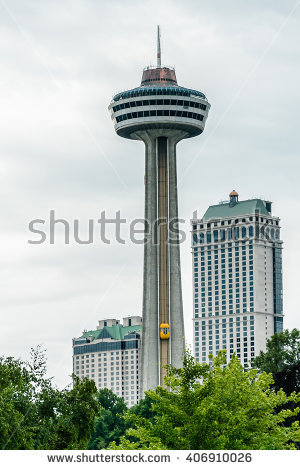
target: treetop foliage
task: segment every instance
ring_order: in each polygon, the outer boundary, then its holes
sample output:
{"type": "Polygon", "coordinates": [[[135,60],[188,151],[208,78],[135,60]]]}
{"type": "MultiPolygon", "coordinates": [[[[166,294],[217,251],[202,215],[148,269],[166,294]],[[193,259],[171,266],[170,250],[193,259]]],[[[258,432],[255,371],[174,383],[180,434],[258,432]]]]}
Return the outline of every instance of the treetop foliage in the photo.
{"type": "Polygon", "coordinates": [[[189,351],[186,351],[183,367],[179,369],[168,367],[168,376],[165,380],[167,389],[160,387],[145,393],[152,401],[152,410],[157,415],[151,420],[126,412],[125,419],[131,425],[124,436],[120,438],[120,443],[111,443],[109,449],[184,449],[296,449],[300,438],[299,422],[293,422],[291,426],[284,426],[286,420],[299,412],[300,395],[293,394],[289,397],[282,391],[276,392],[271,388],[273,381],[272,376],[264,372],[259,374],[253,369],[245,372],[235,354],[229,364],[225,367],[225,352],[220,352],[213,362],[213,366],[197,364],[189,351]],[[287,409],[290,402],[295,404],[294,410],[287,409]]]}
{"type": "Polygon", "coordinates": [[[46,371],[45,353],[40,347],[31,350],[31,362],[26,362],[10,357],[6,358],[0,357],[0,449],[85,449],[94,424],[94,418],[100,408],[96,398],[97,389],[94,382],[87,379],[80,381],[76,376],[72,376],[73,380],[73,387],[70,386],[61,391],[52,386],[51,379],[45,377],[46,371]]]}
{"type": "Polygon", "coordinates": [[[110,389],[105,388],[98,391],[98,400],[100,407],[99,415],[95,419],[95,427],[88,444],[88,449],[105,449],[111,441],[119,442],[127,427],[123,414],[128,409],[123,399],[114,394],[110,389]]]}
{"type": "Polygon", "coordinates": [[[271,337],[267,342],[266,352],[261,352],[253,361],[254,366],[268,373],[275,374],[282,371],[286,368],[300,365],[300,330],[294,329],[290,331],[286,330],[271,337]]]}
{"type": "Polygon", "coordinates": [[[182,368],[167,367],[166,386],[147,391],[145,398],[129,410],[124,401],[107,388],[97,391],[94,381],[72,376],[73,383],[61,391],[52,385],[52,380],[46,377],[46,364],[45,353],[39,347],[31,350],[31,360],[25,363],[19,359],[0,357],[0,449],[7,449],[160,449],[221,450],[300,449],[300,431],[299,427],[300,405],[299,381],[300,363],[300,330],[288,330],[269,339],[266,352],[259,355],[254,361],[259,370],[254,369],[244,370],[235,354],[226,366],[226,352],[220,352],[210,365],[196,363],[189,350],[186,350],[182,368]]]}

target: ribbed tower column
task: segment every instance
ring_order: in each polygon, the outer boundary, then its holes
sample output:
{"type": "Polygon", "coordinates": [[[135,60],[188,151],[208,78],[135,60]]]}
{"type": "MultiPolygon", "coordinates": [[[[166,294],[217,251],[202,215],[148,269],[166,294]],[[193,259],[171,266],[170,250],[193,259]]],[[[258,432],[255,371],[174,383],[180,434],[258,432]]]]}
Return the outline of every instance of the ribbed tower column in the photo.
{"type": "MultiPolygon", "coordinates": [[[[157,156],[158,178],[158,247],[159,251],[158,255],[159,265],[159,324],[170,324],[169,303],[169,291],[170,287],[169,270],[169,248],[168,244],[169,238],[169,205],[168,162],[168,137],[161,136],[157,138],[157,156]]],[[[168,374],[164,365],[170,364],[170,349],[169,340],[160,340],[160,385],[164,386],[164,377],[168,374]]]]}
{"type": "Polygon", "coordinates": [[[164,378],[167,373],[165,366],[171,364],[176,367],[181,367],[184,353],[184,328],[180,265],[179,236],[177,231],[178,213],[176,154],[176,145],[186,134],[181,131],[155,129],[136,132],[134,136],[145,143],[146,163],[145,168],[145,198],[146,240],[144,252],[143,311],[141,379],[141,398],[145,391],[158,385],[165,387],[164,378]],[[170,339],[160,339],[160,324],[170,324],[170,339]]]}
{"type": "Polygon", "coordinates": [[[177,221],[178,219],[178,205],[177,182],[176,144],[187,135],[183,132],[178,132],[177,134],[169,138],[169,210],[170,230],[169,237],[170,271],[170,324],[172,325],[170,338],[171,346],[171,360],[172,366],[178,368],[182,367],[182,363],[184,354],[185,341],[182,295],[181,274],[180,263],[180,243],[178,231],[173,229],[178,229],[177,221]]]}
{"type": "Polygon", "coordinates": [[[144,391],[156,387],[159,382],[159,325],[158,302],[158,258],[157,235],[156,223],[157,219],[157,144],[155,136],[149,130],[136,133],[137,138],[145,143],[145,209],[146,237],[144,248],[143,296],[143,313],[142,336],[142,354],[140,382],[141,392],[141,397],[144,391]]]}

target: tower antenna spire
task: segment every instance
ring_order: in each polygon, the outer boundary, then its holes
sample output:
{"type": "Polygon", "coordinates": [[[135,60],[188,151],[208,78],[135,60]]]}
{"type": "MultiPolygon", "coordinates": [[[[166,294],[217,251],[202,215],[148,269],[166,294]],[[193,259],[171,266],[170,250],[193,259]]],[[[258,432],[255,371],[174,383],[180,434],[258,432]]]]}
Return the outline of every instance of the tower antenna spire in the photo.
{"type": "Polygon", "coordinates": [[[157,31],[157,67],[160,68],[161,68],[161,54],[160,37],[160,27],[158,24],[157,31]]]}

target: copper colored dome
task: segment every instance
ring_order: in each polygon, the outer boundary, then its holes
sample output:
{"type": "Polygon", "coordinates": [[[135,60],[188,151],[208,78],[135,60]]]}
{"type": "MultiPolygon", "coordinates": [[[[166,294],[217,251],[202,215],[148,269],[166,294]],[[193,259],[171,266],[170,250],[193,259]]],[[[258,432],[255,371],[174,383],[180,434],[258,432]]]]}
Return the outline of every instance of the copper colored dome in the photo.
{"type": "Polygon", "coordinates": [[[239,196],[239,194],[234,190],[228,195],[231,197],[235,196],[239,196]]]}
{"type": "Polygon", "coordinates": [[[177,85],[176,75],[174,69],[169,67],[147,67],[143,72],[141,86],[164,85],[177,85]]]}

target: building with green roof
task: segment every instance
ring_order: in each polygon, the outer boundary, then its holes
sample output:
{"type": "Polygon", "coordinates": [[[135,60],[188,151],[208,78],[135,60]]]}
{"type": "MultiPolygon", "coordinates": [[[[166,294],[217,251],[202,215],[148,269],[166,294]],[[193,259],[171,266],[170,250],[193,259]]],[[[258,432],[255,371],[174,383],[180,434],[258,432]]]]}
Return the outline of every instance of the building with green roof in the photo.
{"type": "Polygon", "coordinates": [[[113,319],[100,320],[96,330],[86,330],[77,338],[73,338],[73,372],[80,378],[87,377],[94,380],[98,389],[105,388],[109,388],[118,396],[122,397],[128,406],[132,406],[138,402],[140,396],[139,383],[141,346],[142,318],[139,316],[131,316],[123,318],[123,323],[119,320],[113,319]]]}
{"type": "Polygon", "coordinates": [[[226,349],[228,362],[235,351],[245,367],[262,350],[266,350],[266,342],[275,333],[283,330],[282,275],[282,242],[280,236],[280,219],[272,215],[272,203],[258,198],[254,199],[239,200],[239,194],[234,190],[229,194],[230,200],[209,206],[201,219],[192,220],[193,291],[194,311],[193,321],[194,327],[194,351],[197,362],[209,362],[211,353],[214,357],[221,349],[226,349]]]}
{"type": "Polygon", "coordinates": [[[271,212],[271,203],[263,201],[260,199],[248,199],[250,200],[241,201],[235,204],[230,204],[230,202],[225,202],[217,205],[213,205],[208,208],[203,217],[203,221],[208,221],[214,219],[222,219],[255,214],[256,213],[265,216],[269,216],[271,212]]]}

